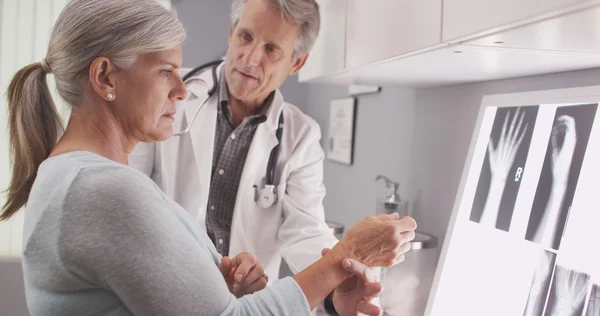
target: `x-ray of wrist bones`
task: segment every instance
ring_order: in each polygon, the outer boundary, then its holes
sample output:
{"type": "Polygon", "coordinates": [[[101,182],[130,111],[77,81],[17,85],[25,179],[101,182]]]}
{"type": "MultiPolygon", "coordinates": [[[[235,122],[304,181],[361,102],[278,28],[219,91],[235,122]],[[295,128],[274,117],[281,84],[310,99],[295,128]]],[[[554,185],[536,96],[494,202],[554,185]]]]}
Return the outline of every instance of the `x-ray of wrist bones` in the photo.
{"type": "Polygon", "coordinates": [[[576,136],[575,121],[571,116],[563,115],[557,119],[557,122],[553,128],[550,139],[552,152],[552,187],[550,197],[547,203],[546,209],[533,239],[536,242],[549,247],[555,239],[558,228],[558,221],[566,190],[570,170],[577,139],[576,136]],[[562,142],[559,141],[562,135],[562,142]]]}
{"type": "Polygon", "coordinates": [[[520,112],[520,108],[517,108],[516,112],[512,119],[510,127],[507,129],[510,112],[506,114],[498,144],[494,148],[494,142],[491,136],[488,145],[489,162],[491,173],[491,184],[483,211],[480,223],[486,225],[495,226],[500,206],[501,199],[509,173],[514,162],[517,153],[528,128],[528,123],[523,126],[524,112],[520,112]]]}
{"type": "Polygon", "coordinates": [[[582,312],[587,293],[589,276],[585,274],[562,268],[557,268],[554,275],[554,279],[553,290],[549,299],[552,304],[548,304],[548,305],[545,315],[550,316],[580,316],[582,312]]]}

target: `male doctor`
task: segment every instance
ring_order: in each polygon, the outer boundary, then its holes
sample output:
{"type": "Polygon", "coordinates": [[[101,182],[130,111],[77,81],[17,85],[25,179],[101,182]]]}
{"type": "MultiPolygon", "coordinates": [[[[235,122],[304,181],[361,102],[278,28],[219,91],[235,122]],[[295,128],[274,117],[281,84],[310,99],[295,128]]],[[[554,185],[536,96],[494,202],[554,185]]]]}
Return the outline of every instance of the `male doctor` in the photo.
{"type": "Polygon", "coordinates": [[[197,218],[222,255],[232,257],[241,252],[249,252],[261,262],[271,282],[278,279],[282,257],[295,274],[321,257],[321,249],[333,247],[337,241],[325,222],[322,201],[325,195],[322,170],[324,154],[319,142],[321,137],[319,125],[293,105],[286,102],[278,89],[288,76],[297,74],[305,63],[320,27],[319,7],[314,0],[233,0],[228,46],[224,62],[216,67],[217,82],[214,81],[211,66],[196,73],[187,80],[188,100],[179,103],[173,127],[175,133],[186,128],[193,119],[198,109],[202,107],[189,132],[160,143],[140,144],[129,157],[129,165],[148,175],[171,197],[197,218]],[[267,170],[270,154],[276,145],[280,147],[274,170],[273,183],[268,183],[267,170]],[[208,92],[216,84],[217,91],[203,104],[208,92]],[[276,134],[282,124],[280,143],[276,134]]]}

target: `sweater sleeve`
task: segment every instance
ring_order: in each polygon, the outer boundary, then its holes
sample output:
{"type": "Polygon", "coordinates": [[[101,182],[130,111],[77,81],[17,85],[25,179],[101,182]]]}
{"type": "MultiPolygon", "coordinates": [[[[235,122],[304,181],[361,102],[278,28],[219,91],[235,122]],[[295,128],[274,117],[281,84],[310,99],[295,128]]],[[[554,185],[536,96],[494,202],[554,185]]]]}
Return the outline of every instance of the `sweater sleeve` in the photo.
{"type": "Polygon", "coordinates": [[[292,278],[284,279],[265,289],[238,299],[230,293],[217,265],[218,259],[213,254],[214,247],[204,231],[191,233],[176,215],[174,207],[152,182],[138,173],[121,167],[113,170],[82,170],[72,183],[64,203],[60,229],[59,250],[62,262],[76,276],[113,292],[134,315],[300,315],[309,313],[309,305],[302,291],[292,278]]]}

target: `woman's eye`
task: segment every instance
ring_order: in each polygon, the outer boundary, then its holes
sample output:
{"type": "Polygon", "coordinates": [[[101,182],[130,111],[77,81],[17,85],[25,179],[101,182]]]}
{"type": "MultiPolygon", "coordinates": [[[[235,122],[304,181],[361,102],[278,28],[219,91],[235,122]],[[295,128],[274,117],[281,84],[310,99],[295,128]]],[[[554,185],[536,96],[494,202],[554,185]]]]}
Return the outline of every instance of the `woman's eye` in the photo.
{"type": "Polygon", "coordinates": [[[170,72],[171,74],[171,70],[161,70],[161,74],[165,75],[165,76],[169,74],[170,72]]]}

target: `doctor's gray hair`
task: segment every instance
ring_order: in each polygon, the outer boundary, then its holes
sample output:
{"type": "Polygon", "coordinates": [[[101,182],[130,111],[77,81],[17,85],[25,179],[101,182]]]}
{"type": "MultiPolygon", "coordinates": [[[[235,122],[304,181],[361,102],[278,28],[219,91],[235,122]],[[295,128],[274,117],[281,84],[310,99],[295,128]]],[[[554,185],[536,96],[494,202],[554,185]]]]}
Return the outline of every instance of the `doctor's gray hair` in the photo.
{"type": "MultiPolygon", "coordinates": [[[[266,2],[278,10],[281,14],[284,20],[292,22],[300,27],[298,38],[295,43],[293,59],[299,57],[310,52],[320,30],[320,18],[319,5],[313,0],[261,0],[266,2]]],[[[231,23],[234,29],[237,25],[248,0],[233,0],[231,15],[231,23]]]]}
{"type": "Polygon", "coordinates": [[[47,54],[43,60],[26,66],[16,73],[11,82],[7,92],[8,102],[8,120],[12,169],[12,177],[7,191],[8,197],[0,215],[0,220],[6,220],[26,204],[40,164],[48,157],[63,131],[62,122],[50,94],[47,82],[46,75],[50,73],[54,74],[58,93],[67,103],[74,107],[82,105],[84,93],[89,90],[89,68],[93,60],[99,57],[107,57],[118,67],[125,70],[133,66],[138,55],[174,48],[185,40],[186,34],[182,24],[173,14],[155,0],[71,0],[66,6],[55,23],[49,44],[47,54]]]}

